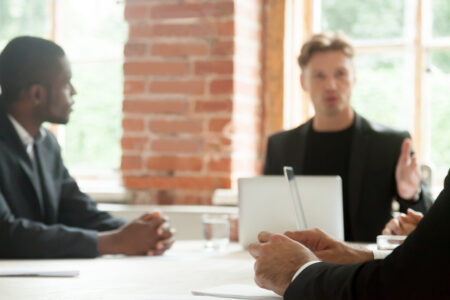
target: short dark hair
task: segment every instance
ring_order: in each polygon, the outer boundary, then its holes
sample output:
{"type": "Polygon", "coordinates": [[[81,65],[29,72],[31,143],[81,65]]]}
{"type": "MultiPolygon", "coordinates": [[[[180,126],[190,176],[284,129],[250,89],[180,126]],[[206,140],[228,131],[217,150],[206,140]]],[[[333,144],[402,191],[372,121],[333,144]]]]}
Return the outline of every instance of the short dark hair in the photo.
{"type": "Polygon", "coordinates": [[[0,103],[11,103],[18,99],[21,92],[34,84],[42,84],[49,85],[52,79],[56,76],[59,71],[60,66],[57,62],[58,59],[65,56],[64,50],[54,42],[42,38],[27,36],[22,36],[13,39],[9,42],[0,54],[0,86],[1,90],[0,99],[0,103]]]}
{"type": "Polygon", "coordinates": [[[341,51],[349,58],[353,58],[354,54],[354,49],[349,40],[342,32],[323,32],[325,33],[316,34],[311,37],[301,48],[301,52],[298,58],[298,62],[301,69],[304,70],[312,56],[316,53],[320,52],[333,51],[341,51]]]}

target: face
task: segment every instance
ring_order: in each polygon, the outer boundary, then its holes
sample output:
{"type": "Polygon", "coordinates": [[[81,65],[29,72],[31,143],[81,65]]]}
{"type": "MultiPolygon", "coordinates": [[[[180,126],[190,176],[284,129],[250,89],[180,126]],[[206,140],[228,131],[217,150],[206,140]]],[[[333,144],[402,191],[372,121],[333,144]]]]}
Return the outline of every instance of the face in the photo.
{"type": "Polygon", "coordinates": [[[67,58],[63,57],[58,60],[60,67],[60,72],[51,83],[47,91],[47,97],[45,113],[45,121],[58,124],[66,124],[69,120],[69,116],[72,110],[72,107],[74,103],[72,96],[76,95],[76,91],[71,83],[71,69],[67,58]]]}
{"type": "Polygon", "coordinates": [[[352,62],[342,51],[327,51],[314,54],[308,63],[301,76],[301,83],[304,90],[309,93],[314,106],[316,115],[324,117],[332,117],[351,110],[350,102],[352,89],[355,83],[355,79],[352,62]]]}

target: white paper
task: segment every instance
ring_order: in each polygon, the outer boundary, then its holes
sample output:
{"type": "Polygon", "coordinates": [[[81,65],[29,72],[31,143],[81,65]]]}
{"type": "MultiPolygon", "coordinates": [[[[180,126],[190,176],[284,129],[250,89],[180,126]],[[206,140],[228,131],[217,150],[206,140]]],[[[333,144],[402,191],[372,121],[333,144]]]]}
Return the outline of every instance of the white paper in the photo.
{"type": "Polygon", "coordinates": [[[0,270],[0,277],[74,277],[79,276],[79,271],[74,270],[62,271],[46,271],[26,270],[0,270]]]}
{"type": "Polygon", "coordinates": [[[282,299],[282,297],[269,290],[263,289],[256,286],[250,285],[233,284],[231,285],[225,285],[203,290],[195,290],[191,293],[197,296],[210,296],[222,298],[244,299],[259,300],[278,300],[282,299]]]}

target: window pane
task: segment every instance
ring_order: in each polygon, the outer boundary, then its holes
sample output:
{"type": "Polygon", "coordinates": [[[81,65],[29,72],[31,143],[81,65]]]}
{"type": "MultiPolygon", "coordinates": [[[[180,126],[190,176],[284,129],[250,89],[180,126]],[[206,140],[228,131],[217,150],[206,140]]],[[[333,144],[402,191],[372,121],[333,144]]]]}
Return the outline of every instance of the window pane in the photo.
{"type": "Polygon", "coordinates": [[[450,37],[450,22],[449,24],[450,16],[450,1],[446,0],[433,0],[433,36],[438,37],[450,37]]]}
{"type": "Polygon", "coordinates": [[[390,126],[407,129],[412,115],[404,109],[410,106],[406,102],[404,83],[405,78],[404,73],[404,60],[401,54],[394,54],[386,53],[378,54],[368,54],[358,55],[355,60],[356,75],[357,81],[353,94],[352,99],[355,110],[371,120],[390,126]]]}
{"type": "Polygon", "coordinates": [[[399,38],[403,37],[404,12],[404,0],[367,0],[363,1],[345,0],[322,0],[321,15],[321,30],[331,30],[333,31],[340,30],[344,32],[352,38],[357,39],[378,39],[399,38]]]}
{"type": "Polygon", "coordinates": [[[68,55],[72,60],[104,58],[122,58],[123,54],[123,46],[126,40],[127,28],[126,23],[123,16],[124,12],[123,2],[99,0],[65,0],[60,2],[62,12],[64,17],[59,24],[58,41],[63,44],[68,55]]]}
{"type": "Polygon", "coordinates": [[[51,18],[49,14],[50,10],[50,0],[0,0],[0,49],[3,49],[7,42],[13,38],[20,35],[30,35],[42,37],[48,37],[48,33],[50,32],[51,18]]]}
{"type": "Polygon", "coordinates": [[[84,169],[117,169],[120,163],[121,110],[122,96],[122,62],[100,62],[102,63],[72,64],[73,79],[72,81],[78,94],[74,97],[75,105],[68,124],[66,128],[64,154],[65,161],[71,168],[84,169]]]}
{"type": "Polygon", "coordinates": [[[450,102],[449,93],[450,71],[450,50],[444,51],[435,51],[431,52],[431,74],[429,74],[430,88],[431,115],[431,159],[436,170],[444,177],[450,166],[450,140],[448,137],[448,132],[450,132],[450,102]]]}

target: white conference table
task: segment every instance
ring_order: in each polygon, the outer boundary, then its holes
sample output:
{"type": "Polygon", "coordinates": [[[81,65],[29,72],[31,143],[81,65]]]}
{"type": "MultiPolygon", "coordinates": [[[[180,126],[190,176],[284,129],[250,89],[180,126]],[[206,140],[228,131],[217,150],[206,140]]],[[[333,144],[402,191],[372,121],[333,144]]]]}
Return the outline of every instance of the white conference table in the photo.
{"type": "MultiPolygon", "coordinates": [[[[79,270],[80,276],[71,278],[17,277],[0,277],[0,299],[37,299],[155,299],[175,299],[185,299],[191,297],[191,290],[200,290],[226,284],[249,284],[254,285],[253,276],[253,258],[237,244],[230,244],[226,251],[219,252],[207,251],[203,249],[203,241],[179,241],[174,244],[173,248],[162,256],[156,257],[141,257],[107,256],[94,259],[21,260],[0,260],[0,270],[24,270],[57,271],[79,270]]],[[[204,297],[196,297],[200,300],[205,300],[210,298],[204,297]]]]}

